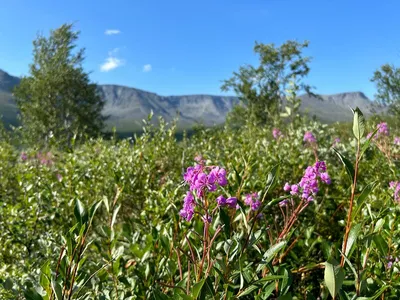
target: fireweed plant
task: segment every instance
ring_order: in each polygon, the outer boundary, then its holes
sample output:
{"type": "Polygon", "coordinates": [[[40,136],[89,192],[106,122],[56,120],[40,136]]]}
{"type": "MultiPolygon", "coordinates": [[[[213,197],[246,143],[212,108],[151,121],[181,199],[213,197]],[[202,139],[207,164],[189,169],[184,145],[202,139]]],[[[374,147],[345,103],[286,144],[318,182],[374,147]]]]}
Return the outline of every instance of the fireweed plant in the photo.
{"type": "Polygon", "coordinates": [[[286,183],[283,189],[290,194],[271,201],[263,207],[266,194],[261,197],[260,193],[254,192],[246,194],[240,199],[227,195],[224,188],[228,185],[227,174],[226,170],[219,166],[207,165],[205,160],[197,156],[195,166],[188,167],[183,177],[185,182],[189,187],[184,199],[182,208],[179,213],[182,220],[189,222],[200,220],[203,225],[203,235],[199,238],[202,244],[202,250],[196,250],[186,235],[185,240],[189,245],[190,251],[187,255],[192,258],[188,264],[185,294],[194,296],[199,286],[208,285],[207,289],[216,295],[222,290],[220,296],[226,299],[235,296],[260,295],[264,297],[285,295],[290,285],[288,275],[279,275],[275,274],[285,257],[296,242],[296,239],[282,254],[278,255],[281,249],[283,250],[290,239],[290,234],[299,216],[316,197],[320,183],[330,184],[331,180],[327,172],[326,162],[318,160],[314,165],[307,167],[304,174],[299,183],[290,185],[286,183]],[[220,233],[227,224],[213,226],[213,220],[218,220],[221,212],[230,222],[245,214],[244,220],[249,223],[247,235],[236,237],[239,244],[230,259],[228,250],[223,269],[218,269],[221,265],[220,257],[213,257],[212,247],[220,233]],[[233,257],[238,256],[239,260],[245,262],[244,257],[247,247],[251,245],[260,251],[261,244],[259,240],[262,234],[261,230],[254,233],[256,223],[263,220],[263,213],[269,213],[264,209],[273,205],[279,207],[282,213],[281,228],[274,233],[268,226],[266,232],[269,237],[270,247],[264,254],[254,258],[246,264],[242,263],[237,266],[232,262],[233,257]],[[220,279],[226,287],[221,289],[218,286],[218,276],[213,277],[213,273],[220,274],[226,272],[220,279]],[[278,283],[280,279],[285,281],[285,287],[278,288],[278,283]],[[192,263],[194,272],[193,279],[189,278],[192,263]],[[255,270],[251,267],[258,261],[258,266],[255,270]],[[239,268],[239,277],[235,276],[237,267],[239,268]],[[249,272],[245,275],[241,274],[243,269],[249,272]],[[228,276],[230,270],[234,270],[232,275],[228,276]],[[196,253],[201,254],[196,260],[196,253]]]}

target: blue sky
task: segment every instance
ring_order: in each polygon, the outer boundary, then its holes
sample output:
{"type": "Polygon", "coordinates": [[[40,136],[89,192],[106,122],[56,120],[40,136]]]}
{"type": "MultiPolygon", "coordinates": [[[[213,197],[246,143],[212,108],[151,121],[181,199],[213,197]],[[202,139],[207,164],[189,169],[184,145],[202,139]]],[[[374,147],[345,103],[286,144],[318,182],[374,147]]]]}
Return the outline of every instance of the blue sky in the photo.
{"type": "Polygon", "coordinates": [[[352,91],[362,91],[372,98],[375,92],[374,84],[370,82],[374,70],[384,63],[400,64],[400,20],[398,16],[400,1],[396,0],[375,1],[365,0],[312,0],[223,0],[180,1],[152,0],[108,1],[70,0],[66,1],[32,0],[2,1],[0,12],[0,68],[14,75],[26,75],[32,58],[32,41],[38,32],[45,34],[66,22],[75,22],[75,28],[81,31],[79,46],[86,48],[85,69],[91,72],[91,79],[97,83],[105,83],[126,85],[166,95],[209,93],[220,94],[221,81],[227,78],[244,63],[257,64],[257,58],[253,52],[254,41],[279,45],[288,39],[309,40],[311,44],[305,53],[313,57],[308,83],[316,87],[316,92],[324,94],[352,91]]]}

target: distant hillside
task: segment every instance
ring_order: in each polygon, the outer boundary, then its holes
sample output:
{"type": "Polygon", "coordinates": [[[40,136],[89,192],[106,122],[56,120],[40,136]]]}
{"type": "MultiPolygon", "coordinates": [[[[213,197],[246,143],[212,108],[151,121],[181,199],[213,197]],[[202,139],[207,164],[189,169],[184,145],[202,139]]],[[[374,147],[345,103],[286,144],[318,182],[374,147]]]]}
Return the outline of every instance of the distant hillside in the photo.
{"type": "MultiPolygon", "coordinates": [[[[152,110],[155,117],[161,116],[169,121],[179,116],[179,125],[181,129],[190,127],[197,123],[202,123],[207,126],[218,125],[225,121],[226,116],[239,101],[237,97],[205,95],[162,96],[134,88],[115,85],[98,85],[99,94],[107,101],[103,113],[109,117],[107,124],[108,129],[116,126],[118,132],[130,132],[139,130],[142,126],[142,119],[146,118],[152,110]]],[[[310,116],[315,116],[323,122],[330,123],[337,121],[349,121],[353,118],[349,107],[359,107],[367,115],[384,112],[385,108],[381,107],[367,98],[362,92],[350,92],[331,95],[321,95],[323,100],[305,95],[299,96],[302,100],[301,111],[310,116]]],[[[8,124],[17,125],[17,109],[11,94],[12,88],[20,82],[19,78],[10,75],[0,69],[0,115],[3,115],[3,121],[8,124]]]]}
{"type": "Polygon", "coordinates": [[[179,117],[179,127],[184,128],[189,127],[196,123],[200,122],[208,126],[210,126],[223,123],[228,112],[232,110],[233,106],[239,103],[236,97],[213,96],[207,95],[169,96],[163,96],[133,88],[114,85],[99,85],[99,89],[101,96],[107,101],[103,112],[110,117],[107,123],[111,126],[114,125],[124,131],[140,128],[143,120],[152,110],[155,116],[162,116],[164,119],[169,120],[179,117]]]}
{"type": "Polygon", "coordinates": [[[18,85],[21,80],[17,77],[12,76],[5,72],[0,69],[0,116],[2,116],[2,121],[6,124],[10,124],[14,125],[14,126],[18,124],[17,117],[17,109],[14,101],[12,98],[11,92],[14,86],[18,85]]]}
{"type": "Polygon", "coordinates": [[[363,113],[367,116],[376,113],[378,114],[387,112],[387,107],[383,107],[372,101],[361,92],[348,92],[331,95],[320,95],[322,100],[306,95],[300,96],[302,102],[301,111],[310,115],[311,116],[315,115],[319,119],[325,122],[330,123],[338,121],[339,122],[352,120],[352,113],[350,109],[358,106],[363,113]]]}

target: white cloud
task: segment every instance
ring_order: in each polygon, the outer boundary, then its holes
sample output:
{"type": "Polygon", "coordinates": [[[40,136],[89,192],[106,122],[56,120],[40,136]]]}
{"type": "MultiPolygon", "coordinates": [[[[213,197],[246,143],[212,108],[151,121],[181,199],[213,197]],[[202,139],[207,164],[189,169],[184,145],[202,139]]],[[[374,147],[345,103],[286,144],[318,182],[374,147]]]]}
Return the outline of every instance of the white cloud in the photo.
{"type": "Polygon", "coordinates": [[[143,66],[143,72],[148,72],[152,71],[152,67],[151,64],[147,64],[143,66]]]}
{"type": "Polygon", "coordinates": [[[116,48],[114,49],[108,53],[108,56],[105,61],[100,67],[100,70],[103,72],[107,72],[117,68],[125,64],[124,60],[122,60],[116,57],[116,55],[119,50],[120,49],[116,48]]]}
{"type": "Polygon", "coordinates": [[[109,29],[105,31],[105,35],[116,35],[121,33],[121,31],[117,29],[109,29]]]}

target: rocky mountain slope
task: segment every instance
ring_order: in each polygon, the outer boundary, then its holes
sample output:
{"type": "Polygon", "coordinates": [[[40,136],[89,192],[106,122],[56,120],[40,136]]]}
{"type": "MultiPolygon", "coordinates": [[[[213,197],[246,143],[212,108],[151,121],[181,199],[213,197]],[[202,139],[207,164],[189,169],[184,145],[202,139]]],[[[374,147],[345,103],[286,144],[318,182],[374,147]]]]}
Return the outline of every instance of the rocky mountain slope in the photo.
{"type": "MultiPolygon", "coordinates": [[[[162,96],[134,88],[115,85],[99,85],[99,94],[107,101],[103,113],[109,117],[107,123],[108,127],[116,126],[117,131],[124,132],[135,131],[141,128],[142,121],[152,110],[155,117],[161,116],[169,121],[178,116],[180,128],[188,128],[199,122],[209,126],[223,123],[228,113],[239,101],[236,97],[224,96],[202,95],[162,96]]],[[[301,111],[328,123],[339,121],[349,121],[353,118],[349,107],[357,106],[367,115],[374,113],[384,112],[385,108],[380,107],[370,100],[361,92],[351,92],[332,95],[322,95],[323,100],[305,95],[299,96],[302,100],[301,111]]],[[[0,69],[0,113],[3,117],[3,122],[17,125],[17,109],[11,94],[12,88],[19,83],[20,79],[10,75],[0,69]]]]}

